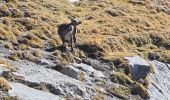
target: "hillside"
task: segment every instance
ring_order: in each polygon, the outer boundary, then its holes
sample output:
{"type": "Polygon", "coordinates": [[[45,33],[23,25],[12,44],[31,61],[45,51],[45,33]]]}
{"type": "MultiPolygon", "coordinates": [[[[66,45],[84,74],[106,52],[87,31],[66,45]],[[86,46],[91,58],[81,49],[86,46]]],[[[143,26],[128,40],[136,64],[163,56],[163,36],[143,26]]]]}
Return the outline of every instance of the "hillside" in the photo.
{"type": "MultiPolygon", "coordinates": [[[[11,82],[13,88],[23,85],[28,86],[31,90],[35,89],[35,94],[43,94],[38,90],[42,90],[51,93],[46,97],[58,95],[67,98],[88,98],[98,100],[106,98],[117,99],[128,99],[129,97],[133,99],[149,98],[148,88],[149,80],[147,76],[141,80],[139,79],[133,79],[132,68],[128,61],[124,57],[137,55],[146,60],[157,60],[166,63],[170,63],[170,2],[167,0],[82,0],[75,2],[70,2],[66,0],[5,0],[0,0],[0,7],[0,64],[5,65],[8,70],[8,75],[5,74],[1,80],[6,83],[11,82]],[[71,18],[75,17],[83,22],[78,27],[77,39],[78,47],[72,53],[68,45],[68,52],[62,52],[59,47],[62,43],[58,35],[57,26],[63,23],[69,23],[71,18]],[[44,73],[43,75],[39,74],[34,76],[36,72],[44,73]],[[84,65],[74,63],[82,61],[84,65]],[[95,72],[96,77],[90,75],[95,72]],[[78,96],[73,96],[77,93],[78,96]],[[32,74],[33,72],[33,76],[28,76],[32,74]],[[88,67],[87,69],[82,66],[88,67]],[[69,85],[72,87],[70,90],[69,85]],[[91,94],[95,91],[94,95],[91,94]],[[80,89],[81,85],[83,89],[80,89]]],[[[6,85],[5,88],[6,91],[10,90],[10,86],[6,85]]],[[[152,65],[156,65],[153,61],[152,65]]],[[[23,90],[28,88],[23,87],[23,90]]],[[[0,85],[1,88],[5,87],[0,85]]],[[[8,96],[6,93],[3,94],[8,96]]]]}

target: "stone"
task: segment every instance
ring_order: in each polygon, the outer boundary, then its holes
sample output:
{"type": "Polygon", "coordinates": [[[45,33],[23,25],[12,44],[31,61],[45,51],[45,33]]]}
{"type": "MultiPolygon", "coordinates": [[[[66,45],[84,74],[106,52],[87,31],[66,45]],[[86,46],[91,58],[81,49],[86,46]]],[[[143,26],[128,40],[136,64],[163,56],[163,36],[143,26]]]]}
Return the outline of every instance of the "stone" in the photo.
{"type": "MultiPolygon", "coordinates": [[[[13,65],[17,68],[17,72],[13,72],[14,76],[18,76],[18,75],[23,77],[22,81],[31,83],[40,84],[42,83],[50,85],[49,86],[49,88],[50,92],[56,95],[61,95],[66,97],[68,96],[72,98],[73,99],[79,97],[86,99],[90,99],[90,97],[96,94],[95,91],[94,87],[91,86],[80,81],[75,79],[79,74],[79,70],[78,69],[74,69],[74,67],[70,66],[66,66],[65,73],[68,71],[71,75],[65,75],[60,72],[57,71],[52,69],[47,68],[41,65],[36,64],[28,61],[23,60],[21,61],[13,62],[13,65]],[[75,72],[74,74],[70,73],[71,71],[75,72]],[[74,77],[76,77],[75,78],[71,78],[74,77]],[[70,77],[71,76],[73,77],[70,77]]],[[[63,72],[64,74],[64,71],[63,72]]]]}
{"type": "Polygon", "coordinates": [[[20,98],[18,99],[25,100],[50,100],[48,99],[53,100],[64,100],[63,98],[53,94],[39,90],[34,89],[26,86],[20,83],[15,83],[11,82],[10,85],[12,89],[9,91],[9,95],[12,96],[17,96],[20,98]]]}
{"type": "Polygon", "coordinates": [[[125,57],[125,59],[129,61],[129,63],[131,66],[131,71],[133,80],[136,80],[145,79],[148,74],[149,74],[150,70],[150,66],[151,66],[149,62],[148,62],[142,58],[141,58],[138,56],[135,56],[131,57],[125,57]]]}
{"type": "Polygon", "coordinates": [[[151,73],[149,76],[149,81],[150,79],[151,83],[148,88],[148,91],[152,100],[156,100],[160,99],[165,100],[169,100],[170,98],[170,64],[163,63],[158,61],[150,61],[150,62],[153,66],[155,73],[151,73]]]}
{"type": "Polygon", "coordinates": [[[4,64],[0,64],[0,76],[3,77],[4,73],[11,71],[3,66],[6,66],[4,64]]]}
{"type": "Polygon", "coordinates": [[[93,75],[96,77],[105,78],[105,75],[100,71],[96,70],[91,66],[81,63],[81,64],[74,63],[73,66],[74,66],[79,69],[80,69],[90,75],[92,74],[93,75]]]}
{"type": "Polygon", "coordinates": [[[61,73],[73,78],[78,79],[80,74],[80,71],[72,66],[65,66],[65,68],[64,66],[62,70],[60,70],[61,73]]]}
{"type": "Polygon", "coordinates": [[[69,0],[69,2],[74,3],[74,2],[78,2],[80,0],[69,0]]]}

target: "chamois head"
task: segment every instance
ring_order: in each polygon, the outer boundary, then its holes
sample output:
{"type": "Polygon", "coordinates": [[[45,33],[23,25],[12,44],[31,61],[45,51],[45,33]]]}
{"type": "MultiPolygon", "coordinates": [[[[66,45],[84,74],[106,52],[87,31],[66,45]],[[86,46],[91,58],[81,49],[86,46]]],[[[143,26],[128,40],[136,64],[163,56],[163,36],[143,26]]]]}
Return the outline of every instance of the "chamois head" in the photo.
{"type": "Polygon", "coordinates": [[[69,20],[71,20],[71,23],[70,24],[74,26],[77,26],[82,23],[82,22],[75,18],[69,20]]]}

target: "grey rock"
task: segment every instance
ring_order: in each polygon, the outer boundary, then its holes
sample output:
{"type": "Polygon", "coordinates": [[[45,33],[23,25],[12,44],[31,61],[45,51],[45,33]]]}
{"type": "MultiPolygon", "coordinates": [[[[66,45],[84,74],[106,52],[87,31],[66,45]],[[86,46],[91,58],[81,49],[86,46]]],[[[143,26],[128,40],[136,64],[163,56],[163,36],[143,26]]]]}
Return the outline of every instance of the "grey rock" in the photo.
{"type": "Polygon", "coordinates": [[[20,100],[64,100],[62,97],[46,92],[39,90],[38,90],[31,88],[19,83],[15,83],[11,82],[10,85],[12,89],[9,91],[9,95],[12,96],[18,96],[20,100]]]}
{"type": "Polygon", "coordinates": [[[67,96],[71,96],[73,98],[79,97],[87,99],[90,99],[91,96],[95,95],[95,89],[92,87],[82,82],[63,74],[54,70],[46,68],[40,65],[35,64],[28,61],[20,61],[16,62],[13,62],[13,65],[17,67],[17,72],[12,73],[15,75],[19,75],[23,77],[25,82],[26,81],[27,81],[38,84],[42,83],[49,84],[52,86],[52,93],[58,95],[67,96]]]}
{"type": "Polygon", "coordinates": [[[130,3],[142,5],[144,4],[144,0],[128,0],[129,4],[130,3]]]}
{"type": "Polygon", "coordinates": [[[135,56],[131,57],[126,57],[124,58],[128,60],[130,65],[131,65],[132,68],[131,69],[132,73],[131,71],[132,75],[132,78],[135,80],[145,79],[148,74],[149,74],[150,70],[150,63],[149,63],[145,60],[141,58],[138,56],[135,56]]]}
{"type": "Polygon", "coordinates": [[[154,72],[156,73],[152,73],[150,74],[150,78],[151,84],[149,86],[149,90],[148,90],[151,97],[151,100],[169,100],[170,98],[170,64],[160,63],[162,62],[156,61],[153,61],[149,62],[153,65],[154,69],[154,72]]]}
{"type": "Polygon", "coordinates": [[[78,79],[80,74],[80,71],[72,66],[68,66],[70,65],[63,67],[61,71],[60,72],[68,76],[73,78],[78,79]]]}
{"type": "Polygon", "coordinates": [[[74,66],[79,69],[80,69],[85,72],[89,74],[87,75],[91,75],[92,74],[96,77],[105,78],[105,75],[100,71],[96,70],[91,66],[81,63],[81,64],[74,63],[73,66],[74,66]]]}
{"type": "Polygon", "coordinates": [[[69,2],[74,3],[80,1],[78,0],[69,0],[69,2]]]}
{"type": "Polygon", "coordinates": [[[5,68],[5,65],[4,64],[0,64],[0,76],[3,77],[4,73],[9,72],[9,69],[5,68]]]}

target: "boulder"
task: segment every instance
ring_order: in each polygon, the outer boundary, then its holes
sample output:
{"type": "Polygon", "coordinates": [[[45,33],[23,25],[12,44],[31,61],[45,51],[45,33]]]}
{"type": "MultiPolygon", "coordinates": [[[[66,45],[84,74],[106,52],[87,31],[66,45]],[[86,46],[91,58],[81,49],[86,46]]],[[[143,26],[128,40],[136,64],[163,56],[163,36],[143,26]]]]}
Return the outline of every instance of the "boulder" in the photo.
{"type": "Polygon", "coordinates": [[[0,64],[0,77],[3,77],[4,73],[11,71],[3,66],[6,66],[4,64],[0,64]]]}
{"type": "Polygon", "coordinates": [[[126,60],[128,60],[130,65],[131,65],[131,72],[133,80],[136,80],[145,79],[148,74],[149,74],[150,70],[150,66],[151,66],[149,62],[148,62],[142,58],[138,56],[134,56],[132,57],[125,57],[126,60]]]}
{"type": "Polygon", "coordinates": [[[78,79],[80,74],[80,71],[72,66],[68,65],[64,67],[63,66],[62,70],[60,70],[61,73],[73,78],[78,79]]]}

